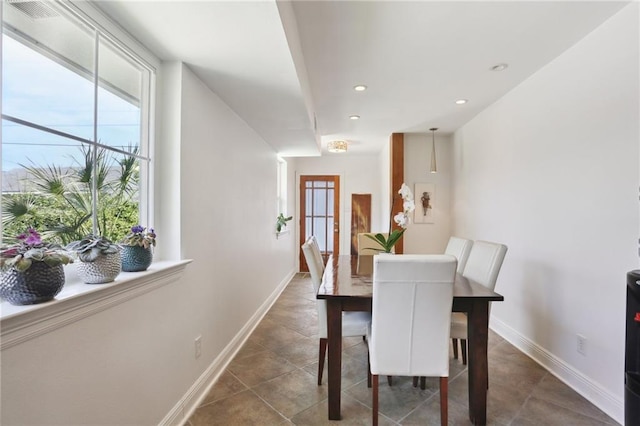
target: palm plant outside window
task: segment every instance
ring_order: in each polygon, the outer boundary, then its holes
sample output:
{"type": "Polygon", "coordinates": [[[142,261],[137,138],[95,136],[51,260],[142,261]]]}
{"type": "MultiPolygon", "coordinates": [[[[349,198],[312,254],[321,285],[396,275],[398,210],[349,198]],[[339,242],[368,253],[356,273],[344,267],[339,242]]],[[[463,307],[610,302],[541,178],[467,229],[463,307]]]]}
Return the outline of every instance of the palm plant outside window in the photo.
{"type": "Polygon", "coordinates": [[[132,224],[150,222],[148,202],[150,99],[154,78],[153,70],[85,18],[60,2],[43,2],[44,12],[24,9],[23,3],[3,3],[2,52],[2,212],[3,238],[18,235],[30,226],[42,231],[48,240],[64,244],[77,240],[88,234],[100,234],[116,242],[127,234],[132,224]]]}

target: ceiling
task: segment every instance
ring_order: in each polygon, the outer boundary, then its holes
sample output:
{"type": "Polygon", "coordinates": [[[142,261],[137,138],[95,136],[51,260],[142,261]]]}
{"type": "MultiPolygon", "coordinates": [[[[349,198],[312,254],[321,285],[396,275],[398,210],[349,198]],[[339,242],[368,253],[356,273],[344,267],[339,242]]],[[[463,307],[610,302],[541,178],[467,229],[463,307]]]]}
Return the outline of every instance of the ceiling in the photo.
{"type": "Polygon", "coordinates": [[[161,59],[182,61],[278,152],[284,156],[335,155],[327,153],[326,146],[329,140],[343,139],[348,141],[350,155],[378,153],[392,133],[426,132],[434,126],[444,133],[453,132],[487,107],[581,39],[629,2],[610,1],[470,2],[446,1],[254,1],[149,1],[109,0],[94,3],[161,59]],[[492,66],[503,63],[509,66],[503,71],[491,71],[492,66]],[[367,91],[356,92],[353,87],[359,84],[367,85],[367,91]],[[465,105],[456,105],[457,99],[468,99],[465,105]],[[360,120],[350,120],[351,114],[360,116],[360,120]]]}

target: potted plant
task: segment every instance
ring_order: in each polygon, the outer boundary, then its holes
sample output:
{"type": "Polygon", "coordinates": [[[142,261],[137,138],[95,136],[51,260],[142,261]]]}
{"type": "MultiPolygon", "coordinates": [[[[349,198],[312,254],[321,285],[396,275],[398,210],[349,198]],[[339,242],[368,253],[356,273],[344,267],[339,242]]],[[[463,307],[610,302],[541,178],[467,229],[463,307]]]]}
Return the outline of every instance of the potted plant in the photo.
{"type": "Polygon", "coordinates": [[[90,284],[96,284],[113,282],[121,270],[121,263],[120,250],[119,246],[103,236],[88,235],[81,240],[70,243],[66,248],[75,254],[80,261],[77,268],[78,273],[83,282],[90,284]]]}
{"type": "Polygon", "coordinates": [[[43,242],[38,232],[30,227],[26,232],[17,236],[13,245],[0,249],[0,266],[1,270],[0,289],[0,297],[15,305],[23,305],[34,304],[48,301],[54,298],[64,286],[65,280],[63,265],[71,263],[72,259],[67,251],[57,244],[43,242]]]}
{"type": "Polygon", "coordinates": [[[278,233],[282,232],[282,228],[287,226],[287,222],[291,220],[292,220],[292,216],[286,217],[285,217],[281,212],[277,218],[276,227],[277,234],[278,233]]]}
{"type": "Polygon", "coordinates": [[[122,270],[126,272],[132,272],[143,271],[147,269],[151,263],[153,258],[152,247],[156,245],[156,235],[154,229],[150,227],[147,232],[146,228],[140,225],[136,225],[131,228],[131,232],[120,242],[121,248],[122,270]]]}

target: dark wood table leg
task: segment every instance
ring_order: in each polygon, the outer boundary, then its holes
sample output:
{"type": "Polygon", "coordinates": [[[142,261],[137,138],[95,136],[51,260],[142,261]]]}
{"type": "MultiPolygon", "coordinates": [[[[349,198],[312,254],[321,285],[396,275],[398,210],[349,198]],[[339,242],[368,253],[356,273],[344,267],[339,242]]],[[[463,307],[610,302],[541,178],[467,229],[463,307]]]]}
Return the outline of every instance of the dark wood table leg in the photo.
{"type": "Polygon", "coordinates": [[[475,301],[468,313],[468,347],[469,405],[469,416],[472,423],[476,425],[486,425],[488,374],[488,362],[487,358],[488,338],[488,312],[489,302],[485,301],[475,301]]]}
{"type": "Polygon", "coordinates": [[[342,308],[340,300],[327,300],[328,346],[328,412],[329,420],[341,420],[340,410],[341,400],[341,365],[342,343],[342,308]]]}

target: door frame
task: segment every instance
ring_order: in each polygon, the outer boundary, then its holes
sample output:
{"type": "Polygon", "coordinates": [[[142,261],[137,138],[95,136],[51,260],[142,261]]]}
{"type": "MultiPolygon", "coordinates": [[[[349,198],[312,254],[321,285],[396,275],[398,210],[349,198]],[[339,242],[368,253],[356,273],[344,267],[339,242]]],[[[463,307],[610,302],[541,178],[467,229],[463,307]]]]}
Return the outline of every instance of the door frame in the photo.
{"type": "MultiPolygon", "coordinates": [[[[342,190],[341,186],[342,174],[322,174],[300,173],[296,176],[297,186],[297,199],[296,208],[299,218],[298,225],[299,243],[298,248],[299,272],[307,272],[308,270],[302,251],[300,248],[305,241],[305,230],[302,204],[305,200],[305,193],[303,187],[303,182],[310,180],[333,180],[334,184],[334,226],[333,239],[334,255],[339,255],[341,240],[340,236],[342,228],[341,218],[341,210],[342,190]]],[[[327,260],[323,253],[323,258],[325,262],[327,260]]]]}

